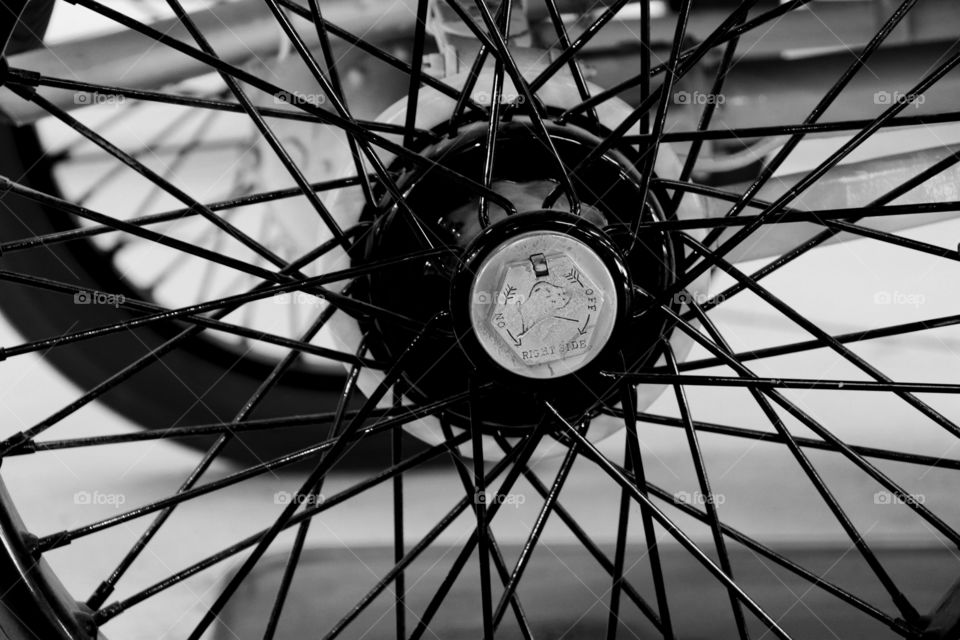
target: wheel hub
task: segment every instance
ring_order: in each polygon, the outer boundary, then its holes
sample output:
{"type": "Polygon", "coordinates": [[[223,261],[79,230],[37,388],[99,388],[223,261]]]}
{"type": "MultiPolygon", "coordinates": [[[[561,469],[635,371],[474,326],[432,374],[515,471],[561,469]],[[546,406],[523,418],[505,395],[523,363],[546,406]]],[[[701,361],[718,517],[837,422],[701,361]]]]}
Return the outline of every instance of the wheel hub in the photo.
{"type": "MultiPolygon", "coordinates": [[[[580,176],[595,188],[581,193],[581,216],[571,215],[565,198],[558,199],[554,209],[536,209],[556,184],[544,147],[523,124],[502,126],[498,141],[501,152],[491,187],[519,206],[535,207],[511,216],[491,202],[488,226],[481,225],[476,197],[435,171],[409,171],[401,185],[407,200],[435,245],[445,244],[452,249],[450,256],[404,263],[367,279],[368,302],[425,323],[440,313],[451,319],[448,327],[418,341],[420,352],[404,370],[405,395],[428,403],[464,391],[468,380],[495,385],[497,400],[471,415],[487,429],[528,428],[537,422],[543,406],[532,398],[546,398],[574,421],[612,398],[620,383],[600,373],[652,357],[663,331],[662,318],[631,318],[632,285],[655,291],[665,286],[671,260],[664,236],[655,233],[632,242],[629,221],[639,215],[648,220],[661,216],[652,191],[645,212],[638,212],[639,186],[624,158],[605,157],[580,176]]],[[[363,261],[383,260],[424,250],[423,237],[405,212],[395,206],[386,212],[369,211],[373,225],[363,261]]],[[[483,131],[469,131],[438,144],[431,154],[463,174],[482,181],[483,131]]],[[[366,329],[373,356],[389,359],[398,356],[417,337],[417,328],[390,321],[371,321],[366,329]]],[[[568,166],[579,166],[594,144],[570,128],[557,129],[555,143],[568,166]]]]}

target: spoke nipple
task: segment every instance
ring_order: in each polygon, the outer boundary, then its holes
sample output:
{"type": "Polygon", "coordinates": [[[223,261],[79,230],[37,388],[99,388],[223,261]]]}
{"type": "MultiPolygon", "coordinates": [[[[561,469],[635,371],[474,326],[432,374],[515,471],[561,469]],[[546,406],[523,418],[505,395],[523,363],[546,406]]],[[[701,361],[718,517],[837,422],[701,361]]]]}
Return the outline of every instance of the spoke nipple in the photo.
{"type": "Polygon", "coordinates": [[[99,609],[106,600],[114,591],[114,586],[110,583],[103,580],[91,596],[86,602],[86,606],[94,610],[99,609]]]}
{"type": "Polygon", "coordinates": [[[40,548],[40,542],[38,537],[29,533],[24,533],[22,536],[23,542],[28,554],[38,559],[41,553],[40,548]]]}
{"type": "Polygon", "coordinates": [[[60,532],[48,535],[42,538],[36,540],[32,553],[38,556],[44,553],[67,545],[72,542],[72,536],[69,530],[65,530],[60,532]]]}
{"type": "MultiPolygon", "coordinates": [[[[0,362],[2,362],[6,360],[7,356],[6,349],[2,347],[0,347],[0,362]]],[[[2,248],[1,248],[0,249],[0,256],[2,256],[2,248]]]]}
{"type": "Polygon", "coordinates": [[[98,610],[94,613],[92,618],[95,623],[102,624],[119,614],[123,612],[123,607],[122,603],[118,601],[111,604],[98,610]]]}

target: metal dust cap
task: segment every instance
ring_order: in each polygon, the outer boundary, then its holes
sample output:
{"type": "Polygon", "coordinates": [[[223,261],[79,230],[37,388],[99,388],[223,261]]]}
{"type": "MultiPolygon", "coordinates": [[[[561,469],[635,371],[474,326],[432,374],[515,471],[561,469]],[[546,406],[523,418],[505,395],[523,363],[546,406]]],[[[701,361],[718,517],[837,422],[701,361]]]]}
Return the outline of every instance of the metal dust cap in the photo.
{"type": "Polygon", "coordinates": [[[574,372],[589,363],[605,345],[612,331],[617,310],[617,300],[613,278],[597,254],[579,239],[555,232],[529,232],[506,241],[496,248],[482,264],[475,279],[471,322],[482,346],[497,363],[518,374],[530,378],[549,379],[574,372]]]}

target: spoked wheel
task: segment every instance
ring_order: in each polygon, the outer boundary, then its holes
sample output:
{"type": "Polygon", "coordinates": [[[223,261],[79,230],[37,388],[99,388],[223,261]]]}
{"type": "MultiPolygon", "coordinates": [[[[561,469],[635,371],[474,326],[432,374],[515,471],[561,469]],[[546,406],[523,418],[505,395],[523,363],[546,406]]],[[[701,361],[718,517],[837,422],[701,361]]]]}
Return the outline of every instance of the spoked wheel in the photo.
{"type": "Polygon", "coordinates": [[[958,137],[957,12],[950,2],[856,2],[857,28],[849,28],[848,2],[657,3],[499,2],[324,3],[271,0],[182,6],[76,0],[72,13],[104,20],[84,41],[41,45],[50,3],[17,3],[1,72],[8,153],[3,162],[0,262],[4,309],[26,338],[0,350],[3,369],[26,377],[41,353],[82,387],[59,406],[36,402],[5,420],[0,452],[5,483],[0,489],[0,631],[10,638],[457,637],[960,638],[958,473],[955,291],[958,137]],[[150,428],[109,431],[89,416],[101,400],[150,428]],[[199,457],[174,443],[201,445],[199,457]]]}

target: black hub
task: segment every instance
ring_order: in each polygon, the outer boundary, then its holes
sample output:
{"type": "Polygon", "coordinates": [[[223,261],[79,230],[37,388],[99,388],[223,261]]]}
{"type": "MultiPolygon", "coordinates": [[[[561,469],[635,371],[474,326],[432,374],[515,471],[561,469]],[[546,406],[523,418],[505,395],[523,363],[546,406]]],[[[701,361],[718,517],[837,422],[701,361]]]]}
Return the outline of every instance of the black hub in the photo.
{"type": "MultiPolygon", "coordinates": [[[[581,217],[569,214],[563,196],[549,209],[542,209],[543,200],[556,186],[547,150],[521,122],[504,124],[499,135],[494,190],[510,199],[521,213],[511,216],[491,201],[489,227],[481,227],[477,200],[438,171],[407,171],[401,183],[408,201],[433,243],[453,249],[450,255],[426,261],[410,261],[367,278],[365,294],[369,302],[425,322],[444,312],[443,325],[426,336],[417,356],[407,363],[402,380],[407,394],[425,403],[467,390],[470,379],[496,387],[474,417],[486,429],[527,429],[543,415],[539,399],[548,399],[572,421],[598,410],[602,402],[616,403],[617,381],[599,374],[604,370],[653,364],[668,326],[665,316],[650,313],[633,320],[634,285],[651,292],[663,290],[672,280],[677,249],[661,232],[642,233],[634,241],[629,228],[638,215],[644,220],[662,220],[661,194],[649,193],[647,206],[640,212],[640,182],[628,158],[613,153],[572,175],[581,203],[581,217]]],[[[405,212],[388,204],[379,213],[367,212],[374,225],[362,261],[381,260],[424,250],[422,235],[405,212]]],[[[457,172],[481,181],[485,136],[480,126],[438,144],[426,152],[457,172]]],[[[417,327],[373,320],[364,326],[375,357],[395,358],[418,333],[417,327]]],[[[596,142],[588,134],[570,127],[556,127],[553,141],[567,167],[576,168],[596,142]]],[[[466,411],[453,411],[452,421],[466,424],[466,411]]]]}

